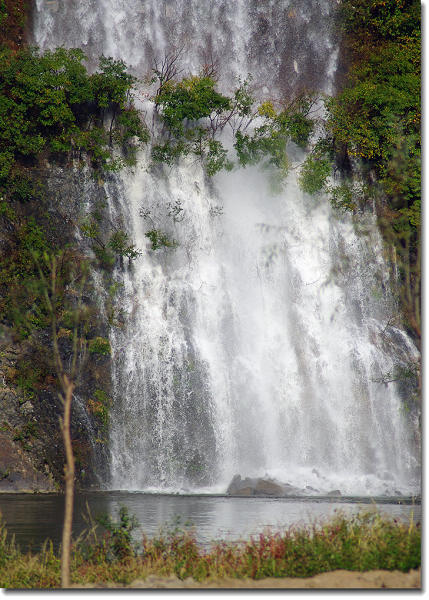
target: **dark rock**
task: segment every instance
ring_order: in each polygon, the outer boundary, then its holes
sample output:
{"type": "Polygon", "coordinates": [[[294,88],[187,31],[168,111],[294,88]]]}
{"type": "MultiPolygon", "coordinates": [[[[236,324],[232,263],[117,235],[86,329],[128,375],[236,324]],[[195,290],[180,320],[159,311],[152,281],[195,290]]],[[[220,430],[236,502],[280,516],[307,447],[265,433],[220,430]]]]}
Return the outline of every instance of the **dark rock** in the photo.
{"type": "Polygon", "coordinates": [[[284,495],[284,487],[272,480],[262,479],[258,479],[256,485],[254,489],[255,495],[268,496],[273,496],[278,497],[284,495]]]}
{"type": "Polygon", "coordinates": [[[285,497],[305,494],[304,490],[301,490],[289,484],[284,484],[269,478],[248,478],[242,479],[240,475],[235,475],[227,489],[227,495],[236,496],[240,496],[279,497],[285,497]]]}
{"type": "Polygon", "coordinates": [[[285,497],[290,496],[300,496],[305,495],[305,491],[301,489],[295,487],[291,485],[286,483],[287,484],[282,484],[283,490],[283,494],[281,495],[285,497]]]}
{"type": "Polygon", "coordinates": [[[244,497],[254,496],[254,488],[252,487],[242,487],[233,494],[233,495],[238,496],[246,496],[244,497]]]}
{"type": "MultiPolygon", "coordinates": [[[[0,430],[3,444],[7,450],[2,456],[0,467],[0,489],[9,491],[58,489],[63,483],[64,452],[59,422],[62,412],[55,372],[52,366],[52,345],[50,329],[37,329],[26,339],[17,338],[13,329],[2,324],[0,335],[0,430]],[[29,397],[18,381],[25,365],[34,365],[34,373],[40,373],[29,397]],[[19,450],[19,464],[14,461],[19,450]]],[[[80,169],[66,168],[51,164],[46,169],[42,167],[37,173],[44,186],[43,201],[30,202],[25,208],[37,222],[48,222],[53,242],[64,246],[70,244],[78,246],[78,254],[83,258],[92,254],[90,239],[82,235],[78,242],[76,236],[77,226],[83,220],[88,200],[92,209],[105,204],[105,191],[89,174],[80,169]]],[[[76,463],[76,487],[91,487],[107,479],[109,468],[109,454],[106,443],[106,427],[93,411],[91,403],[96,392],[103,392],[111,398],[111,380],[110,357],[89,354],[76,388],[71,419],[71,427],[76,463]]],[[[84,299],[91,312],[91,330],[87,337],[108,336],[108,324],[99,308],[98,290],[93,289],[84,299]]],[[[68,336],[60,336],[59,349],[65,365],[70,363],[72,347],[68,336]]],[[[104,211],[99,230],[104,242],[109,238],[112,227],[108,213],[104,211]]],[[[0,252],[5,242],[0,231],[0,252]]]]}
{"type": "Polygon", "coordinates": [[[319,493],[319,490],[316,489],[311,486],[306,485],[308,486],[305,487],[305,491],[306,490],[310,492],[314,492],[319,493]]]}
{"type": "Polygon", "coordinates": [[[340,497],[342,496],[341,491],[337,489],[338,490],[333,490],[328,492],[326,495],[328,497],[340,497]]]}
{"type": "Polygon", "coordinates": [[[245,478],[243,481],[240,475],[235,475],[232,480],[227,490],[227,495],[240,496],[250,496],[254,495],[254,489],[256,485],[257,480],[255,479],[245,478]]]}
{"type": "Polygon", "coordinates": [[[18,445],[9,439],[5,433],[0,432],[0,492],[52,492],[56,491],[56,487],[52,477],[45,475],[37,471],[32,463],[18,445]]]}

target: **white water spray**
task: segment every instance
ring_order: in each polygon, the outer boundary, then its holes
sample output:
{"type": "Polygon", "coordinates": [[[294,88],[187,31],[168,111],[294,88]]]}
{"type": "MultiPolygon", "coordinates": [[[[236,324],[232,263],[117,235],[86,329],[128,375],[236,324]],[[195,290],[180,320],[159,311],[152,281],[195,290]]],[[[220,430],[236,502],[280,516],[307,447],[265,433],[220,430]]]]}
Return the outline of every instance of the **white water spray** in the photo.
{"type": "MultiPolygon", "coordinates": [[[[145,250],[143,256],[115,274],[125,284],[120,301],[126,317],[123,329],[112,329],[114,401],[110,439],[112,488],[166,491],[224,491],[235,472],[247,477],[268,475],[301,488],[309,486],[321,492],[337,487],[345,494],[409,494],[418,492],[418,461],[413,424],[409,422],[396,382],[385,385],[376,381],[418,353],[403,331],[386,325],[394,305],[390,293],[382,243],[371,215],[359,221],[366,232],[356,232],[351,218],[333,215],[326,197],[308,197],[299,190],[293,172],[280,195],[272,194],[266,175],[254,167],[221,174],[208,181],[199,165],[187,159],[171,169],[152,166],[149,149],[141,153],[137,168],[105,183],[111,217],[122,217],[136,246],[145,250]],[[179,246],[151,251],[145,232],[156,227],[176,240],[179,246]]],[[[258,94],[279,98],[304,87],[327,91],[332,90],[337,50],[330,36],[330,2],[310,0],[297,4],[287,1],[136,0],[70,1],[67,8],[36,0],[35,37],[41,47],[82,46],[93,62],[101,54],[124,59],[140,77],[149,74],[155,60],[184,45],[181,61],[184,75],[197,71],[205,62],[216,62],[224,90],[233,89],[237,79],[251,73],[258,94]]],[[[298,163],[302,158],[297,149],[291,148],[298,163]]]]}

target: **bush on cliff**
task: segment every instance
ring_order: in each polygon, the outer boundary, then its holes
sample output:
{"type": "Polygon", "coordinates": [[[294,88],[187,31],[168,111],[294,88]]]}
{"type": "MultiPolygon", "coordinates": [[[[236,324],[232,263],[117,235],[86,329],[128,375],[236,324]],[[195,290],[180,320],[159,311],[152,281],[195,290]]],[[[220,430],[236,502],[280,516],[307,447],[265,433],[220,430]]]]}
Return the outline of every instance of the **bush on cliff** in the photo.
{"type": "Polygon", "coordinates": [[[30,166],[35,165],[41,156],[54,157],[61,155],[82,159],[85,154],[90,158],[93,167],[104,170],[115,169],[134,159],[133,149],[139,144],[148,141],[148,134],[132,102],[132,90],[136,79],[127,72],[125,63],[101,56],[98,71],[90,75],[84,64],[85,56],[81,50],[61,48],[41,54],[36,48],[27,48],[14,52],[4,47],[0,52],[0,159],[0,191],[6,196],[10,195],[14,173],[19,165],[30,166]],[[112,148],[113,143],[123,146],[128,152],[128,158],[120,159],[113,157],[112,148]]]}
{"type": "Polygon", "coordinates": [[[421,200],[421,98],[421,9],[419,0],[343,0],[339,9],[339,21],[343,36],[343,46],[347,53],[350,66],[343,88],[335,97],[327,98],[326,138],[317,144],[303,166],[301,180],[306,191],[324,190],[330,193],[334,207],[341,210],[356,212],[375,203],[380,229],[387,243],[395,248],[401,285],[400,298],[407,326],[416,338],[420,337],[421,324],[420,311],[420,228],[421,200]],[[322,161],[329,161],[334,171],[340,166],[341,183],[334,186],[328,183],[329,169],[320,177],[322,161]],[[361,193],[356,194],[352,183],[347,180],[352,170],[360,177],[365,185],[360,187],[361,193]]]}

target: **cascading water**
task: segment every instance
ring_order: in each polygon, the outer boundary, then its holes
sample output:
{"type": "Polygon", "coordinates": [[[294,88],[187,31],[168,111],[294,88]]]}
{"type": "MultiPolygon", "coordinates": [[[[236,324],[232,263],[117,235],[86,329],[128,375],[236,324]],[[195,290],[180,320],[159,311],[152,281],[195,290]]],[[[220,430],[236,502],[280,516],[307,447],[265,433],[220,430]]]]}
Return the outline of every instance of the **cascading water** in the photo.
{"type": "MultiPolygon", "coordinates": [[[[200,165],[187,158],[171,169],[152,166],[149,148],[141,152],[137,167],[105,183],[111,218],[124,221],[136,246],[144,250],[143,256],[115,274],[124,283],[120,301],[125,317],[125,327],[112,330],[114,401],[110,422],[111,480],[106,484],[111,488],[175,491],[224,491],[235,472],[247,476],[269,475],[302,488],[308,485],[322,492],[336,487],[346,494],[416,493],[419,489],[418,453],[413,424],[407,416],[397,383],[380,384],[383,374],[419,355],[404,332],[387,324],[396,306],[388,290],[389,278],[381,240],[371,214],[360,218],[360,232],[350,217],[334,215],[326,198],[305,196],[298,188],[293,170],[280,194],[272,193],[266,174],[254,167],[219,174],[209,181],[200,165]],[[177,247],[152,251],[145,232],[158,228],[177,241],[177,247]]],[[[197,72],[204,63],[216,62],[222,90],[231,91],[239,78],[251,73],[258,97],[279,99],[301,88],[332,91],[337,54],[330,32],[332,2],[311,0],[297,3],[287,0],[216,0],[71,0],[65,8],[60,2],[37,0],[35,12],[35,41],[43,48],[59,46],[82,47],[93,61],[101,54],[123,59],[142,80],[149,75],[154,62],[183,47],[179,62],[184,75],[197,72]]],[[[150,91],[142,83],[141,104],[151,122],[150,91]]],[[[302,152],[290,146],[295,165],[303,159],[302,152]]]]}

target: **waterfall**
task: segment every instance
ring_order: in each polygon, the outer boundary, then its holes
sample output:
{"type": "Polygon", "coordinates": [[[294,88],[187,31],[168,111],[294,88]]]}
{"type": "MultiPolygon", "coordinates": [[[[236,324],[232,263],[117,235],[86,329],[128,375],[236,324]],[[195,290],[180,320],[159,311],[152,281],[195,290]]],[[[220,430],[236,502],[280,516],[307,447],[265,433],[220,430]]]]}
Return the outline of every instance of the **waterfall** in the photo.
{"type": "MultiPolygon", "coordinates": [[[[310,197],[299,190],[293,168],[280,194],[272,191],[267,174],[253,166],[208,178],[199,164],[188,157],[172,168],[152,165],[148,148],[140,152],[137,166],[105,181],[111,219],[121,218],[142,256],[114,273],[123,286],[119,303],[124,315],[124,327],[111,329],[114,398],[110,431],[111,477],[107,488],[177,492],[224,492],[233,475],[270,476],[304,489],[306,485],[323,492],[335,488],[352,495],[418,493],[418,453],[414,425],[408,415],[398,382],[380,383],[382,376],[419,355],[406,333],[388,322],[396,307],[383,254],[383,245],[372,214],[361,216],[357,224],[351,216],[334,214],[326,197],[310,197]],[[178,247],[152,250],[145,233],[154,227],[167,233],[178,247]]],[[[231,92],[239,78],[252,74],[257,97],[279,99],[306,88],[328,93],[333,91],[338,50],[331,26],[333,3],[327,0],[235,0],[70,0],[65,7],[61,2],[37,0],[34,15],[34,38],[39,47],[82,47],[93,64],[101,54],[123,59],[142,82],[139,98],[148,123],[152,123],[149,80],[152,66],[170,52],[180,52],[182,75],[198,72],[203,64],[216,63],[222,91],[231,92]]],[[[290,152],[295,166],[303,160],[303,152],[291,144],[290,152]]]]}

